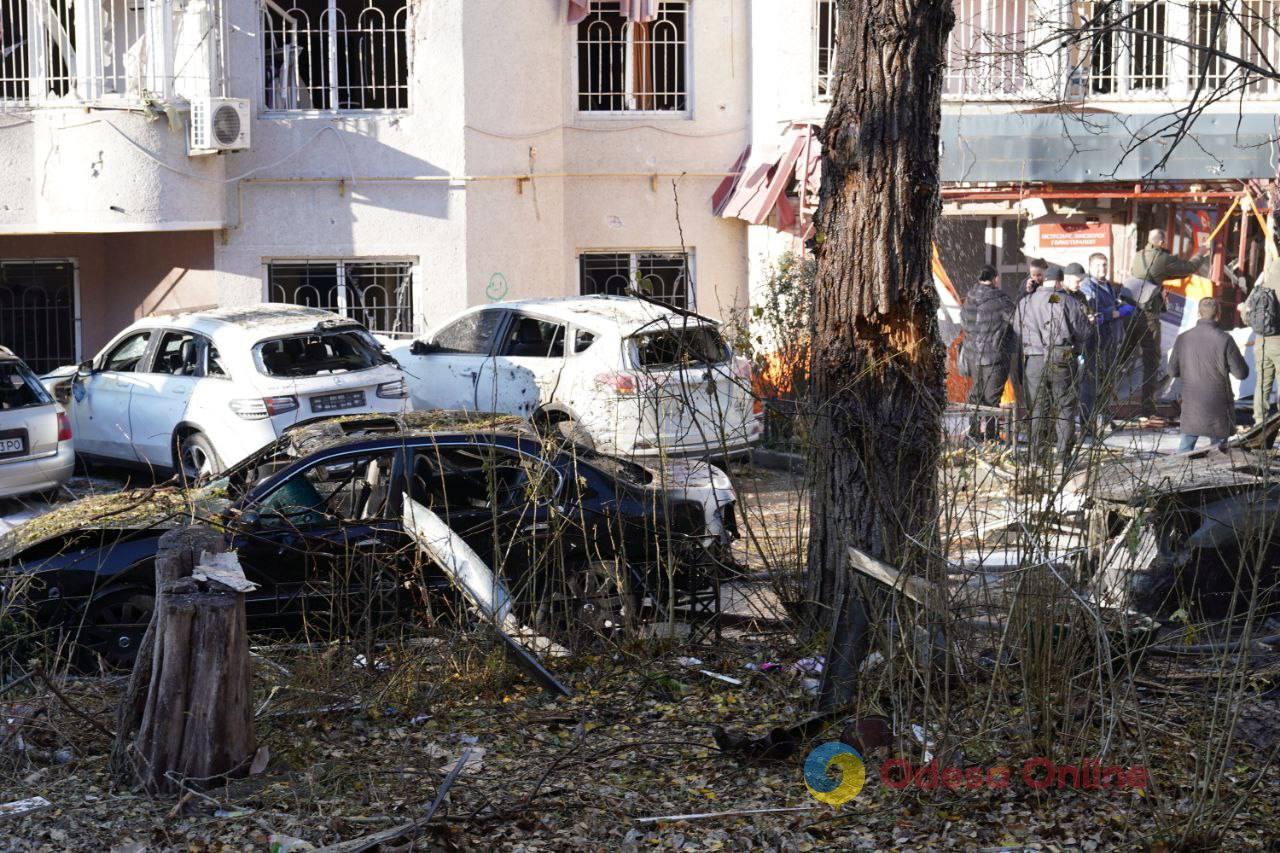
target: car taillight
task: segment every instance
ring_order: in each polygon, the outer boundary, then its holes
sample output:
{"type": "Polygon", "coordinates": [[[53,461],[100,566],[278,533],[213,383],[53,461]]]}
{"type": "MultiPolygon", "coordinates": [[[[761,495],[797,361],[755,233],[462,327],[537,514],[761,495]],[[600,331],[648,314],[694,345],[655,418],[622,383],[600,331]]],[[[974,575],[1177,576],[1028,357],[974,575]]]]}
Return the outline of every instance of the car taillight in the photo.
{"type": "Polygon", "coordinates": [[[72,428],[68,416],[60,410],[57,414],[58,433],[57,438],[59,442],[72,440],[73,436],[72,428]]]}
{"type": "Polygon", "coordinates": [[[634,375],[625,373],[610,372],[597,375],[595,379],[595,384],[600,387],[608,389],[619,395],[631,395],[637,392],[639,383],[634,375]]]}
{"type": "Polygon", "coordinates": [[[229,407],[240,417],[247,420],[258,420],[292,411],[298,409],[298,401],[296,397],[290,395],[273,397],[236,399],[229,402],[229,407]]]}
{"type": "Polygon", "coordinates": [[[753,415],[760,415],[764,414],[764,405],[763,400],[757,397],[753,397],[752,410],[753,415]]]}
{"type": "Polygon", "coordinates": [[[376,393],[377,397],[387,399],[402,399],[408,396],[407,386],[404,380],[400,379],[392,382],[383,383],[377,386],[376,393]]]}

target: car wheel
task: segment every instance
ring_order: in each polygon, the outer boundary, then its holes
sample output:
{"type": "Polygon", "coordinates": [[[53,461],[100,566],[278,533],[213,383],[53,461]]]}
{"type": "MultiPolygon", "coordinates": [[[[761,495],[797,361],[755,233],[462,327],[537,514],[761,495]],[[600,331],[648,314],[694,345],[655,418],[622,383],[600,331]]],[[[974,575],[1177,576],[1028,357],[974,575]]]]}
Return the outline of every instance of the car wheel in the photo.
{"type": "Polygon", "coordinates": [[[154,592],[143,588],[129,588],[110,593],[88,605],[80,631],[78,644],[84,652],[103,661],[112,669],[128,669],[132,667],[155,606],[154,592]]]}
{"type": "Polygon", "coordinates": [[[221,471],[221,464],[211,443],[202,433],[194,432],[183,437],[178,448],[178,472],[185,483],[192,485],[204,482],[221,471]]]}
{"type": "Polygon", "coordinates": [[[595,450],[595,442],[591,435],[577,421],[570,418],[566,418],[553,424],[561,437],[572,443],[590,450],[595,450]]]}

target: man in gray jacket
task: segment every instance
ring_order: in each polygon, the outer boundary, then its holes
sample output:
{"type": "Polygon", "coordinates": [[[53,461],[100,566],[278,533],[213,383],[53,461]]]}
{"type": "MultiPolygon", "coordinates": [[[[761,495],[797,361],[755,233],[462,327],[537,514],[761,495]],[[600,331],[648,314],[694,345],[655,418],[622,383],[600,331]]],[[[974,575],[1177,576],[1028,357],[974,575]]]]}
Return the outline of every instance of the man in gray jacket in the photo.
{"type": "Polygon", "coordinates": [[[1074,441],[1075,418],[1078,410],[1077,361],[1093,331],[1081,303],[1062,288],[1062,271],[1051,270],[1044,286],[1018,303],[1012,323],[1024,369],[1026,393],[1031,414],[1031,435],[1033,448],[1037,447],[1043,435],[1053,423],[1056,430],[1056,449],[1060,458],[1064,460],[1074,441]]]}
{"type": "Polygon", "coordinates": [[[1234,396],[1229,378],[1244,379],[1248,376],[1247,364],[1231,336],[1218,327],[1219,308],[1215,299],[1204,298],[1199,301],[1199,320],[1195,326],[1177,337],[1169,359],[1169,374],[1181,380],[1182,413],[1181,425],[1182,438],[1179,453],[1192,450],[1200,436],[1208,437],[1213,445],[1221,443],[1235,431],[1234,396]]]}

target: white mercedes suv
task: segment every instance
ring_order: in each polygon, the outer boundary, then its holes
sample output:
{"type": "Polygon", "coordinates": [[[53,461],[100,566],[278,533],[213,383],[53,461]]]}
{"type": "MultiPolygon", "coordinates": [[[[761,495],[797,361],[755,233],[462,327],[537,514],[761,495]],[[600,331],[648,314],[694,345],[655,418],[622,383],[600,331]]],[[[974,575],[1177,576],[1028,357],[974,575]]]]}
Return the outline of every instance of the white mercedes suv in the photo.
{"type": "Polygon", "coordinates": [[[76,453],[87,457],[173,470],[193,480],[218,473],[276,438],[282,430],[301,421],[337,414],[405,411],[408,393],[402,375],[393,359],[364,326],[326,311],[284,304],[268,304],[152,316],[132,324],[113,339],[94,359],[44,377],[69,408],[77,440],[76,453]]]}

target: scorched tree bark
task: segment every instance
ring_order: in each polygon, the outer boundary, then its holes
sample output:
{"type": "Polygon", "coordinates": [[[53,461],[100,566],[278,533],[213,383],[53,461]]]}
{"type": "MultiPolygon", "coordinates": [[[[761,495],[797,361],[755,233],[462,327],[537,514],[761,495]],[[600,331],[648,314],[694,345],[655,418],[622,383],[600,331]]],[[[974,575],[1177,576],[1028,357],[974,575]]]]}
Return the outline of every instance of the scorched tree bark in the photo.
{"type": "Polygon", "coordinates": [[[954,20],[951,0],[838,0],[839,20],[833,99],[824,131],[823,184],[817,220],[817,267],[813,312],[810,406],[812,438],[808,593],[817,628],[829,631],[832,642],[820,701],[828,708],[851,700],[858,666],[868,647],[867,611],[849,572],[848,549],[852,545],[890,564],[923,573],[937,512],[936,476],[945,394],[945,354],[940,340],[931,263],[935,221],[940,212],[939,141],[941,91],[946,39],[954,20]]]}

